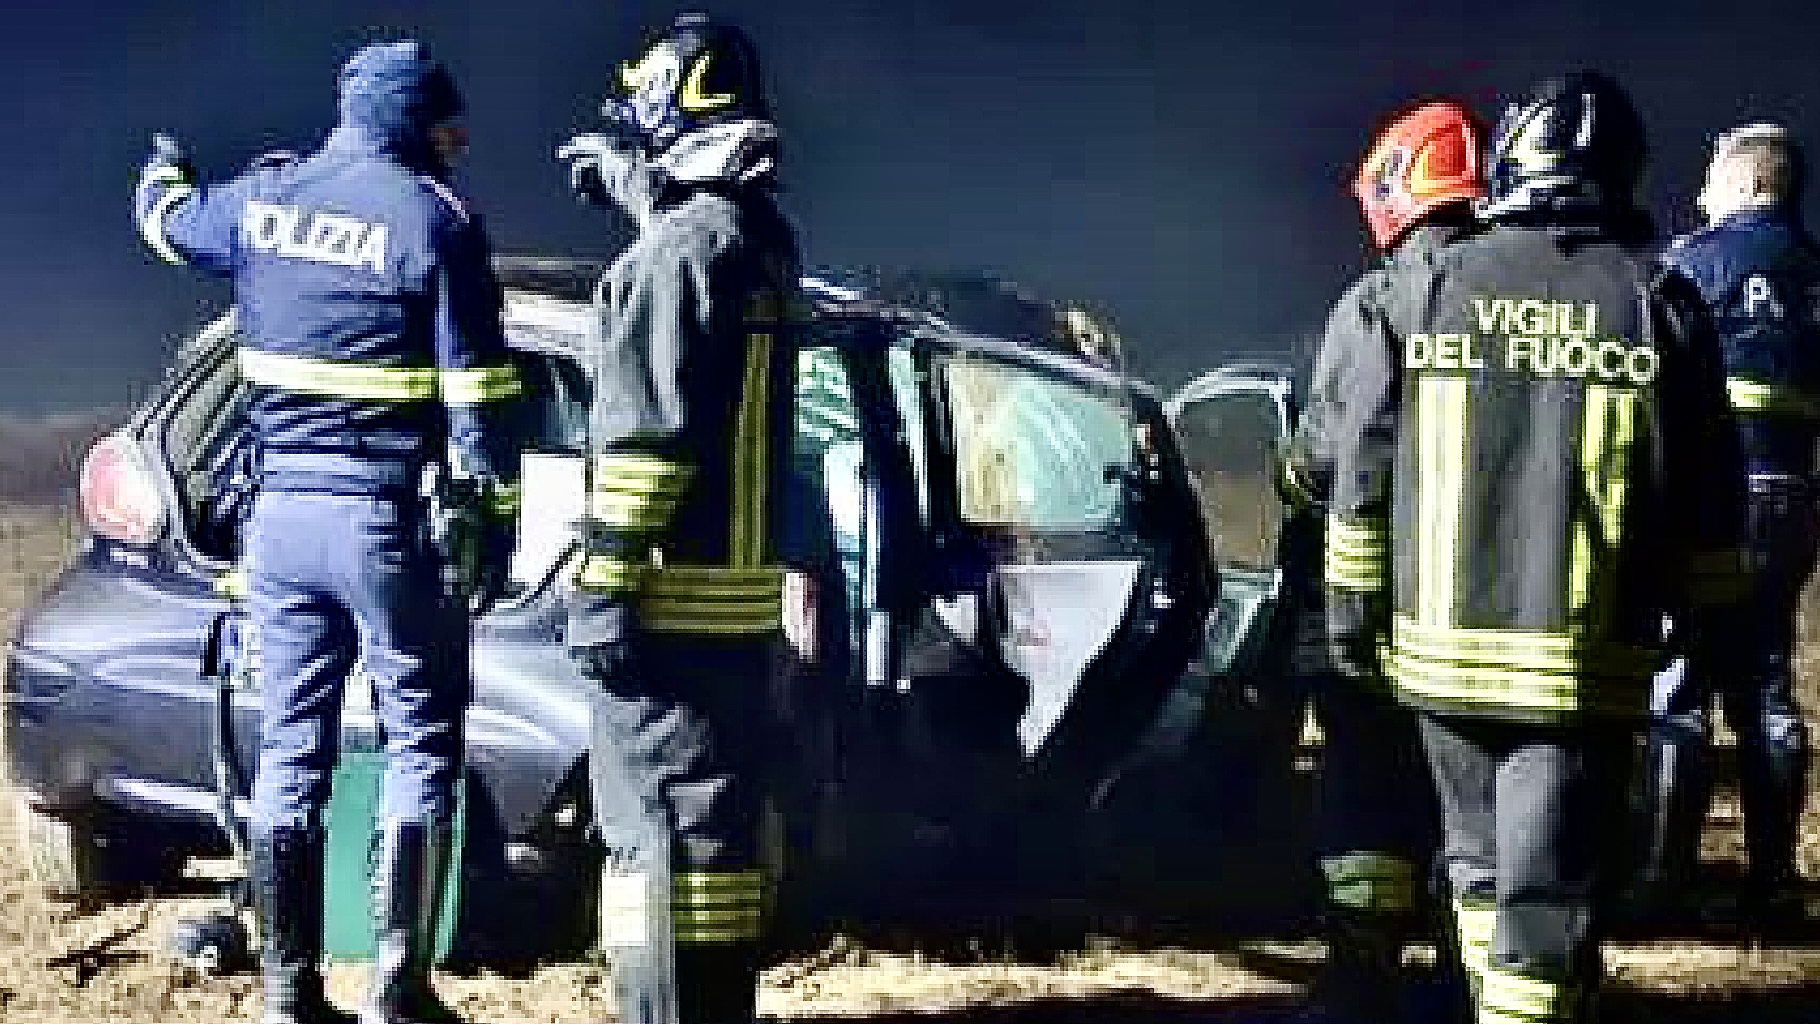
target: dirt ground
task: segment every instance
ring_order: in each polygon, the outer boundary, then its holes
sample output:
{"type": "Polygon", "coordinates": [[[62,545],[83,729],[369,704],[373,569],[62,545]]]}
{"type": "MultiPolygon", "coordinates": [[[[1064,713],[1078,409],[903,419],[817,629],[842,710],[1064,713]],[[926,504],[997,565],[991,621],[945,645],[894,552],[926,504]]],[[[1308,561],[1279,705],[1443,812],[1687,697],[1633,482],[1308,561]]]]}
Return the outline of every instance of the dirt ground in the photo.
{"type": "MultiPolygon", "coordinates": [[[[761,1012],[774,1017],[867,1017],[890,1021],[941,1019],[960,1021],[1198,1022],[1282,1020],[1299,1005],[1319,947],[1238,942],[1218,950],[1129,950],[1098,944],[1043,967],[986,960],[965,965],[878,952],[838,942],[825,952],[768,971],[759,996],[761,1012]]],[[[0,800],[0,1022],[77,1021],[167,1022],[257,1020],[259,1001],[253,976],[198,980],[163,952],[164,940],[175,921],[211,904],[206,898],[151,898],[78,906],[49,900],[27,881],[9,800],[0,800]]],[[[1614,1021],[1820,1022],[1820,942],[1760,947],[1720,934],[1709,938],[1608,946],[1608,1017],[1614,1021]]],[[[552,964],[524,977],[440,975],[442,993],[470,1020],[509,1023],[607,1020],[603,968],[593,964],[552,964]]],[[[18,610],[53,577],[75,533],[68,514],[52,507],[0,507],[0,624],[8,633],[18,610]]],[[[1716,874],[1735,870],[1743,855],[1735,794],[1722,790],[1709,819],[1705,859],[1716,874]]],[[[1811,602],[1803,621],[1802,698],[1810,713],[1820,707],[1820,607],[1811,602]]],[[[1804,823],[1803,866],[1808,878],[1820,878],[1820,801],[1814,801],[1804,823]]],[[[359,967],[334,967],[331,988],[343,1005],[353,1006],[364,981],[359,967]]]]}

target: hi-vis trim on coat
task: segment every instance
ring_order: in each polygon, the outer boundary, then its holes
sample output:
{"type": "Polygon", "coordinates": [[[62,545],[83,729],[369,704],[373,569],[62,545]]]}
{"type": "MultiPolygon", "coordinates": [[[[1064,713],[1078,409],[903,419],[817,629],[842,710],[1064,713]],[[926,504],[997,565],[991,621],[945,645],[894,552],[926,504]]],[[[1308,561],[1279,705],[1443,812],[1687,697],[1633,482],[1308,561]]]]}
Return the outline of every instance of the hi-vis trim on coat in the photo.
{"type": "Polygon", "coordinates": [[[424,401],[440,397],[453,404],[476,404],[513,397],[521,391],[515,370],[510,366],[453,370],[373,364],[342,360],[328,360],[242,347],[237,352],[242,377],[252,384],[294,392],[352,400],[386,402],[424,401]]]}
{"type": "Polygon", "coordinates": [[[1388,550],[1388,519],[1353,520],[1337,515],[1330,515],[1327,521],[1325,575],[1327,585],[1333,589],[1360,592],[1375,592],[1383,590],[1387,582],[1385,562],[1388,550]]]}
{"type": "Polygon", "coordinates": [[[647,566],[611,555],[597,552],[591,552],[584,557],[576,578],[576,585],[582,588],[612,594],[623,594],[635,590],[642,579],[647,566]]]}
{"type": "Polygon", "coordinates": [[[252,384],[311,394],[366,401],[414,401],[434,398],[438,391],[438,371],[430,367],[400,367],[318,359],[243,347],[238,352],[241,376],[252,384]]]}
{"type": "Polygon", "coordinates": [[[148,177],[148,184],[168,183],[170,187],[162,194],[139,222],[140,234],[150,248],[166,263],[180,265],[187,262],[171,243],[165,231],[165,221],[174,207],[198,191],[197,187],[188,181],[180,169],[173,166],[156,168],[148,177]]]}
{"type": "Polygon", "coordinates": [[[1425,624],[1441,625],[1451,621],[1456,590],[1456,569],[1465,484],[1468,380],[1456,377],[1427,375],[1417,381],[1416,423],[1418,454],[1417,618],[1425,624]]]}
{"type": "Polygon", "coordinates": [[[1727,393],[1731,407],[1738,412],[1820,419],[1820,396],[1815,396],[1798,387],[1731,376],[1727,381],[1727,393]]]}
{"type": "Polygon", "coordinates": [[[754,941],[761,938],[770,899],[770,884],[764,872],[757,870],[679,872],[674,880],[671,910],[675,941],[680,945],[754,941]]]}
{"type": "Polygon", "coordinates": [[[1484,971],[1479,998],[1478,1024],[1551,1024],[1568,1021],[1575,1017],[1576,990],[1558,982],[1520,975],[1489,963],[1484,971]]]}
{"type": "Polygon", "coordinates": [[[1581,420],[1581,469],[1583,485],[1592,502],[1597,521],[1589,523],[1584,514],[1574,517],[1570,558],[1568,606],[1596,631],[1610,621],[1612,594],[1609,587],[1602,588],[1597,607],[1589,605],[1595,566],[1611,566],[1622,534],[1631,451],[1636,431],[1635,413],[1637,398],[1636,391],[1594,384],[1586,387],[1581,420]]]}
{"type": "Polygon", "coordinates": [[[475,404],[515,397],[521,393],[522,385],[515,369],[512,365],[440,370],[439,389],[444,401],[453,404],[475,404]]]}
{"type": "Polygon", "coordinates": [[[609,453],[592,457],[588,467],[590,480],[588,495],[591,518],[609,527],[646,534],[660,533],[667,528],[692,475],[689,467],[660,456],[637,453],[609,453]]]}
{"type": "Polygon", "coordinates": [[[782,567],[741,567],[670,565],[648,571],[641,589],[640,622],[651,631],[732,635],[770,632],[781,628],[782,567]]]}
{"type": "Polygon", "coordinates": [[[764,554],[767,473],[769,466],[768,436],[769,389],[772,335],[764,333],[748,334],[743,386],[735,418],[732,460],[731,518],[729,542],[730,564],[737,568],[750,568],[760,564],[764,554]]]}
{"type": "Polygon", "coordinates": [[[1495,904],[1489,900],[1454,898],[1451,903],[1462,962],[1476,998],[1484,975],[1489,966],[1497,914],[1495,904]]]}
{"type": "Polygon", "coordinates": [[[1414,910],[1416,886],[1414,865],[1406,859],[1389,854],[1363,852],[1323,858],[1319,864],[1327,882],[1329,899],[1335,905],[1370,914],[1401,914],[1414,910]]]}

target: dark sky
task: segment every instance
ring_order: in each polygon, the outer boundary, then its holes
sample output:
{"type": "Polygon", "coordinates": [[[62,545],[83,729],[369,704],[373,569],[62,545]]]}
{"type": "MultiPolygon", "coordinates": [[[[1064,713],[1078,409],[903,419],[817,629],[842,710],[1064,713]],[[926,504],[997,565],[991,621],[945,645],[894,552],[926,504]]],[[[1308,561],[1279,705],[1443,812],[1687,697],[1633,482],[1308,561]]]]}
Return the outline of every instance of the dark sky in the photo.
{"type": "MultiPolygon", "coordinates": [[[[1570,66],[1600,66],[1630,86],[1652,130],[1651,198],[1666,227],[1687,227],[1707,138],[1744,118],[1781,117],[1809,137],[1820,127],[1806,95],[1820,87],[1820,4],[1573,1],[1407,5],[1382,0],[1242,3],[942,0],[727,0],[707,8],[746,27],[763,50],[786,142],[786,201],[813,263],[994,269],[1049,294],[1088,297],[1115,310],[1141,372],[1167,386],[1230,352],[1280,351],[1320,327],[1328,304],[1362,262],[1360,228],[1343,186],[1376,115],[1418,92],[1455,92],[1494,117],[1499,99],[1570,66]]],[[[667,21],[675,5],[534,0],[489,3],[187,2],[84,5],[0,16],[0,230],[0,413],[122,402],[157,378],[175,335],[191,330],[225,293],[146,255],[128,217],[128,193],[152,131],[170,131],[188,142],[205,176],[228,176],[266,147],[311,148],[332,124],[334,69],[354,47],[389,30],[420,30],[456,71],[469,97],[474,146],[461,180],[503,250],[612,254],[611,220],[567,197],[552,149],[590,119],[612,69],[635,49],[643,25],[667,21]]]]}

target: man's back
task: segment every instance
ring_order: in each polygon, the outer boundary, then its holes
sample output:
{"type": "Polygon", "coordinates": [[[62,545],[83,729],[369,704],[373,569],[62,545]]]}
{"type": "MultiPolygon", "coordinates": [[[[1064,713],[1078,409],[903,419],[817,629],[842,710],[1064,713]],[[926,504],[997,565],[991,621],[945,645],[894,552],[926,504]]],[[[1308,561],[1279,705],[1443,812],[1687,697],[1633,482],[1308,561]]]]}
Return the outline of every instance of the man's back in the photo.
{"type": "Polygon", "coordinates": [[[1653,282],[1648,254],[1641,246],[1592,228],[1558,230],[1502,225],[1449,247],[1426,274],[1405,275],[1391,301],[1401,351],[1389,352],[1400,415],[1375,425],[1377,444],[1394,448],[1393,607],[1389,671],[1407,697],[1423,702],[1551,721],[1603,710],[1639,710],[1662,608],[1680,594],[1686,548],[1702,533],[1692,467],[1675,464],[1697,454],[1699,430],[1686,420],[1717,401],[1715,368],[1703,367],[1679,318],[1694,300],[1672,280],[1653,282]],[[1579,677],[1619,684],[1577,688],[1579,677]]]}
{"type": "Polygon", "coordinates": [[[1706,229],[1678,239],[1663,259],[1695,283],[1709,307],[1721,340],[1732,403],[1740,419],[1741,437],[1750,472],[1806,477],[1812,470],[1817,425],[1820,421],[1820,251],[1794,212],[1770,208],[1739,212],[1706,229]]]}

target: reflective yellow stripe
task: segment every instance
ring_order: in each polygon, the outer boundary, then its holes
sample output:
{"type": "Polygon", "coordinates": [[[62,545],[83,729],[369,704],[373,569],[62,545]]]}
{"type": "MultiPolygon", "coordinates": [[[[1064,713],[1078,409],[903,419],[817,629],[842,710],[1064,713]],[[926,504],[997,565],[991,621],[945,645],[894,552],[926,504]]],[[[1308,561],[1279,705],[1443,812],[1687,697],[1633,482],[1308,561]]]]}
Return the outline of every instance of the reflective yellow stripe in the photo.
{"type": "Polygon", "coordinates": [[[1489,963],[1484,971],[1479,998],[1479,1024],[1549,1024],[1570,1019],[1574,1008],[1574,988],[1556,982],[1521,975],[1489,963]]]}
{"type": "Polygon", "coordinates": [[[1613,597],[1610,587],[1602,587],[1596,606],[1591,591],[1596,566],[1612,564],[1622,534],[1631,450],[1634,441],[1636,392],[1595,383],[1586,386],[1582,416],[1581,474],[1586,493],[1591,497],[1597,518],[1597,537],[1584,515],[1577,515],[1573,521],[1570,560],[1568,607],[1574,618],[1595,632],[1608,627],[1613,597]]]}
{"type": "Polygon", "coordinates": [[[460,369],[447,369],[440,371],[439,385],[443,399],[450,404],[475,404],[517,396],[523,390],[515,368],[509,365],[460,369]]]}
{"type": "Polygon", "coordinates": [[[248,595],[249,589],[248,577],[244,567],[237,567],[216,577],[213,584],[213,589],[216,594],[230,599],[243,599],[248,595]]]}
{"type": "Polygon", "coordinates": [[[1772,415],[1785,415],[1820,419],[1820,399],[1799,388],[1739,378],[1727,378],[1727,392],[1731,407],[1736,411],[1772,415]]]}
{"type": "Polygon", "coordinates": [[[1417,381],[1417,425],[1418,451],[1416,616],[1423,622],[1439,625],[1451,621],[1456,591],[1457,562],[1465,479],[1468,381],[1458,377],[1424,376],[1417,381]]]}
{"type": "Polygon", "coordinates": [[[433,368],[388,366],[316,359],[243,347],[238,352],[241,374],[249,383],[292,391],[356,400],[383,401],[408,401],[435,398],[438,386],[437,371],[433,368]]]}
{"type": "Polygon", "coordinates": [[[1646,674],[1588,681],[1582,674],[1565,675],[1533,670],[1506,670],[1426,661],[1392,649],[1385,672],[1405,696],[1424,703],[1456,705],[1464,709],[1503,710],[1558,715],[1591,712],[1634,716],[1644,711],[1646,674]]]}
{"type": "Polygon", "coordinates": [[[585,589],[610,593],[622,593],[635,589],[646,568],[623,559],[597,553],[589,553],[583,560],[576,577],[576,585],[585,589]]]}
{"type": "Polygon", "coordinates": [[[592,457],[588,464],[589,486],[588,495],[589,517],[611,528],[659,534],[666,529],[692,476],[690,468],[667,458],[643,453],[607,453],[592,457]]]}
{"type": "Polygon", "coordinates": [[[761,937],[770,898],[770,883],[763,872],[754,870],[734,871],[696,871],[679,873],[674,880],[671,912],[675,939],[678,944],[696,944],[755,940],[761,937]]]}
{"type": "Polygon", "coordinates": [[[198,188],[186,181],[182,172],[174,167],[161,167],[152,173],[151,180],[155,182],[171,182],[175,184],[160,196],[139,223],[140,233],[150,248],[166,263],[181,265],[187,262],[171,243],[166,233],[165,222],[174,206],[198,192],[198,188]]]}
{"type": "Polygon", "coordinates": [[[606,453],[592,456],[589,465],[596,487],[620,483],[639,489],[675,491],[685,485],[690,475],[690,468],[674,460],[655,455],[642,453],[606,453]]]}
{"type": "Polygon", "coordinates": [[[611,491],[595,491],[590,494],[591,518],[612,528],[660,533],[668,525],[677,505],[675,500],[611,491]]]}
{"type": "Polygon", "coordinates": [[[769,632],[781,628],[781,593],[783,572],[780,566],[744,568],[690,565],[671,565],[651,571],[641,591],[640,622],[648,629],[661,632],[687,632],[721,634],[745,634],[769,632]]]}
{"type": "Polygon", "coordinates": [[[740,402],[736,411],[731,462],[729,561],[732,566],[742,568],[759,566],[765,551],[766,471],[769,463],[768,442],[769,427],[768,420],[771,334],[754,333],[747,336],[747,354],[740,402]]]}
{"type": "Polygon", "coordinates": [[[1386,581],[1385,564],[1388,546],[1388,523],[1380,518],[1356,521],[1337,515],[1329,515],[1327,522],[1325,570],[1326,584],[1333,589],[1368,592],[1382,590],[1386,581]]]}
{"type": "Polygon", "coordinates": [[[1414,908],[1416,891],[1415,868],[1408,860],[1388,854],[1360,852],[1321,859],[1320,865],[1327,882],[1329,900],[1336,905],[1364,912],[1390,914],[1408,912],[1414,908]]]}
{"type": "Polygon", "coordinates": [[[1405,615],[1396,615],[1392,625],[1392,650],[1412,657],[1459,665],[1571,674],[1590,671],[1596,674],[1650,673],[1653,665],[1651,652],[1640,647],[1608,641],[1588,640],[1583,634],[1540,630],[1490,629],[1424,625],[1405,615]]]}
{"type": "Polygon", "coordinates": [[[1493,903],[1479,901],[1465,902],[1457,898],[1452,901],[1453,913],[1462,961],[1475,989],[1489,964],[1496,922],[1496,909],[1493,903]]]}
{"type": "Polygon", "coordinates": [[[487,513],[498,518],[515,518],[520,511],[522,496],[520,488],[514,484],[498,484],[488,491],[484,499],[484,508],[487,513]]]}

